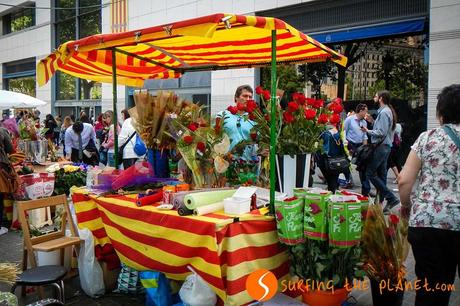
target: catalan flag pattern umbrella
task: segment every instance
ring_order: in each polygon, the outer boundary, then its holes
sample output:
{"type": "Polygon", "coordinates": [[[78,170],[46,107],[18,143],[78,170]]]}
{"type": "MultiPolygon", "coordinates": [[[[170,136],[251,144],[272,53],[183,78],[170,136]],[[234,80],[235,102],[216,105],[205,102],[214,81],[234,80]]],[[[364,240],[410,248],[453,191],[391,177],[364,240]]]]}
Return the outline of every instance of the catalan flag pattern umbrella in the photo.
{"type": "Polygon", "coordinates": [[[121,33],[95,35],[75,41],[70,41],[63,44],[50,55],[38,63],[37,76],[40,87],[46,84],[57,70],[84,79],[108,83],[112,83],[112,52],[116,50],[116,65],[117,83],[131,86],[142,87],[144,80],[176,78],[188,71],[225,69],[262,66],[269,65],[271,61],[271,31],[276,29],[277,63],[324,61],[330,59],[342,65],[346,65],[346,58],[278,19],[267,17],[249,16],[225,14],[212,15],[174,23],[121,33]]]}

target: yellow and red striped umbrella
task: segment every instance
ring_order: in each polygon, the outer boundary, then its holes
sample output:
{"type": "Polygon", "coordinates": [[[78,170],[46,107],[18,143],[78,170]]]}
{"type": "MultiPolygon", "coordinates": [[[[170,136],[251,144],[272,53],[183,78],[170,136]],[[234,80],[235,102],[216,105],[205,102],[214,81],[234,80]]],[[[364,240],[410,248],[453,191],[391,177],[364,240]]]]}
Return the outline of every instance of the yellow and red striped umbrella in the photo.
{"type": "Polygon", "coordinates": [[[207,70],[263,66],[271,63],[271,31],[276,30],[277,39],[276,62],[283,63],[324,61],[329,59],[344,66],[347,60],[344,56],[325,46],[277,18],[226,14],[216,14],[207,16],[169,24],[121,33],[95,35],[75,41],[70,41],[63,44],[54,52],[38,63],[37,70],[37,78],[40,86],[46,84],[57,70],[77,77],[100,82],[112,83],[112,50],[116,50],[117,83],[131,86],[142,87],[145,79],[176,78],[188,71],[207,70]]]}

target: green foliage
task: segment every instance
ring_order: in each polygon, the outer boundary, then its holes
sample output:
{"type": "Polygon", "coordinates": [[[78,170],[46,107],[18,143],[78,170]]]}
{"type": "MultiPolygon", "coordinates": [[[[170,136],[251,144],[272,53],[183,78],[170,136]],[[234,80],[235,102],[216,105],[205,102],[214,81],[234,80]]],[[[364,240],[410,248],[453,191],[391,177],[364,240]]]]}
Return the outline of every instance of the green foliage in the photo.
{"type": "Polygon", "coordinates": [[[384,80],[377,80],[374,84],[374,85],[369,88],[368,91],[368,96],[373,97],[377,92],[385,89],[385,84],[384,80]]]}
{"type": "Polygon", "coordinates": [[[86,185],[86,172],[80,170],[73,172],[65,172],[64,169],[60,169],[55,172],[55,182],[54,195],[66,194],[69,195],[71,187],[76,186],[78,187],[86,185]]]}
{"type": "MultiPolygon", "coordinates": [[[[423,63],[422,59],[418,56],[407,50],[399,50],[390,53],[392,59],[392,65],[390,68],[388,77],[389,83],[389,89],[391,92],[393,97],[398,97],[407,100],[415,100],[420,96],[425,94],[425,87],[428,81],[428,69],[427,65],[423,63]]],[[[382,64],[377,74],[379,80],[385,80],[385,71],[382,64]]]]}
{"type": "Polygon", "coordinates": [[[342,249],[331,247],[328,241],[311,240],[307,239],[305,243],[289,247],[289,253],[291,260],[291,264],[290,271],[291,275],[296,275],[303,279],[309,279],[320,282],[326,283],[332,279],[335,288],[339,288],[344,287],[346,283],[351,283],[353,279],[362,275],[362,271],[358,270],[357,266],[361,257],[361,247],[357,246],[342,249]]]}
{"type": "Polygon", "coordinates": [[[31,14],[29,15],[23,15],[19,17],[12,19],[11,24],[11,32],[16,32],[27,28],[32,26],[33,24],[33,19],[31,14]]]}
{"type": "MultiPolygon", "coordinates": [[[[302,75],[297,72],[296,65],[289,65],[281,64],[277,66],[277,88],[284,89],[284,97],[291,97],[291,94],[295,92],[304,92],[305,84],[305,80],[302,75]]],[[[261,68],[261,86],[262,86],[270,90],[271,86],[271,68],[261,68]]]]}
{"type": "Polygon", "coordinates": [[[36,82],[35,77],[31,76],[33,77],[25,77],[9,79],[8,82],[8,90],[25,94],[35,97],[36,95],[36,88],[35,86],[36,82]]]}
{"type": "Polygon", "coordinates": [[[337,66],[333,62],[328,61],[324,62],[311,63],[299,66],[299,72],[305,82],[309,82],[312,84],[312,88],[316,98],[322,98],[321,93],[321,86],[327,79],[333,82],[337,81],[337,66]]]}

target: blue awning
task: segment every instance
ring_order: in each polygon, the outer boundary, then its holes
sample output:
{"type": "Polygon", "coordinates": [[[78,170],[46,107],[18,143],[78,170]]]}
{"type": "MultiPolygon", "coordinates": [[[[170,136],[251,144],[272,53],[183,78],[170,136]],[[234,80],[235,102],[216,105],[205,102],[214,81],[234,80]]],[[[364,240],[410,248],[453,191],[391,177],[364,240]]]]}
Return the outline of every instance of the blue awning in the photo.
{"type": "Polygon", "coordinates": [[[395,35],[408,34],[415,34],[423,32],[425,27],[425,18],[419,18],[419,19],[390,23],[360,27],[349,28],[344,30],[340,30],[315,34],[309,33],[310,36],[320,42],[325,44],[367,39],[395,35]]]}

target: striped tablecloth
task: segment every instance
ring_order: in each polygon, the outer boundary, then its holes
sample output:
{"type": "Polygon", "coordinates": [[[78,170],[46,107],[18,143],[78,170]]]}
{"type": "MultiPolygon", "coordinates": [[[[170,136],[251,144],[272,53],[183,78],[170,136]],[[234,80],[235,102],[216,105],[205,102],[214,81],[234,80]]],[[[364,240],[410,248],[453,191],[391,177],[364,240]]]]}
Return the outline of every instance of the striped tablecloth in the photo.
{"type": "Polygon", "coordinates": [[[136,207],[135,196],[96,197],[81,189],[75,191],[72,196],[76,212],[79,228],[89,228],[93,233],[96,244],[112,243],[122,262],[138,270],[156,270],[164,273],[171,279],[184,280],[190,273],[186,266],[191,265],[197,272],[211,287],[226,305],[242,305],[252,300],[245,289],[245,282],[248,274],[260,268],[271,270],[280,279],[288,274],[288,255],[278,242],[275,223],[272,217],[257,215],[244,215],[237,220],[220,212],[201,216],[179,216],[176,211],[159,210],[153,206],[136,207]]]}

